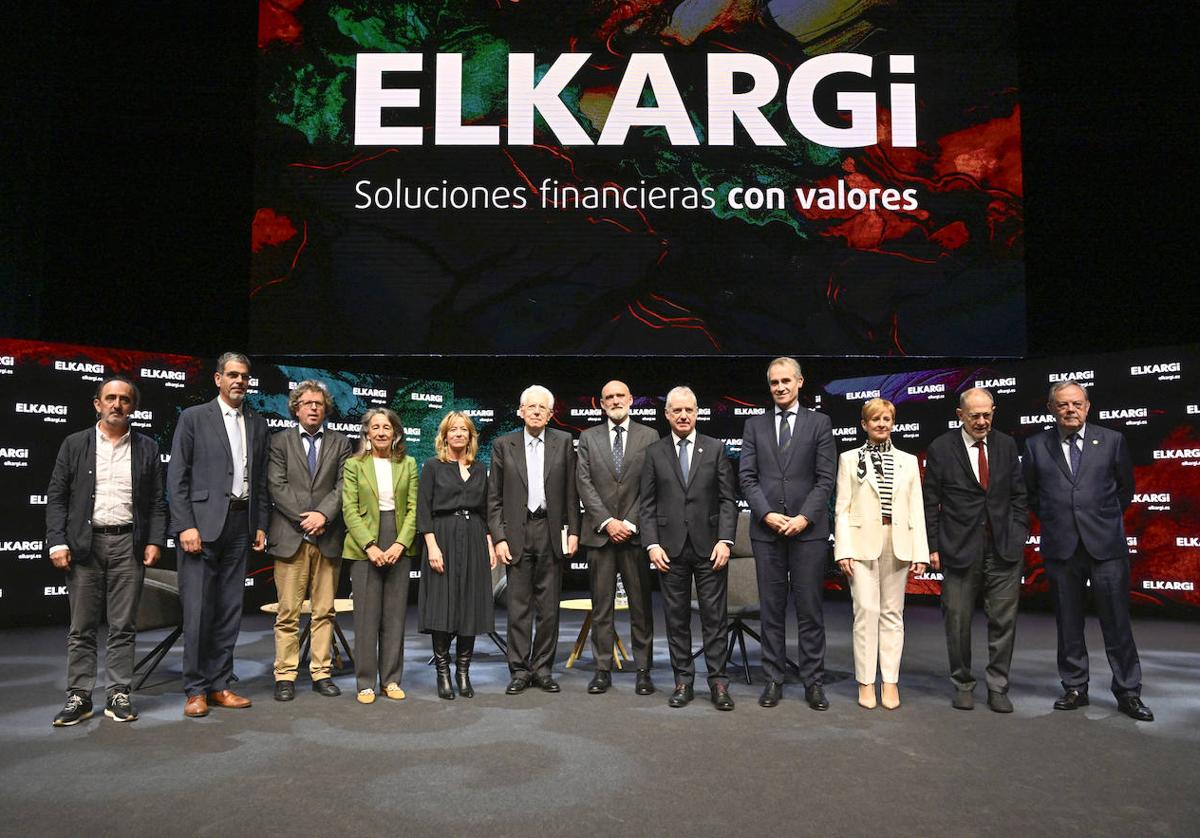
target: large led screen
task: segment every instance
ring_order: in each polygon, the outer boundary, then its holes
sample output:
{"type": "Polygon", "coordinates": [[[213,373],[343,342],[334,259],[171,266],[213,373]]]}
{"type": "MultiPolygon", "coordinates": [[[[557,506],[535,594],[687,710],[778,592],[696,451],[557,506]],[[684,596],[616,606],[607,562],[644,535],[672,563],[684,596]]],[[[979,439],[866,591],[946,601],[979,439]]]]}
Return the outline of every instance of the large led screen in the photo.
{"type": "Polygon", "coordinates": [[[773,354],[782,346],[803,346],[806,354],[1018,356],[1025,350],[1022,182],[1014,6],[1011,1],[809,0],[642,2],[262,0],[258,41],[255,214],[252,221],[251,334],[255,351],[510,354],[773,354]]]}

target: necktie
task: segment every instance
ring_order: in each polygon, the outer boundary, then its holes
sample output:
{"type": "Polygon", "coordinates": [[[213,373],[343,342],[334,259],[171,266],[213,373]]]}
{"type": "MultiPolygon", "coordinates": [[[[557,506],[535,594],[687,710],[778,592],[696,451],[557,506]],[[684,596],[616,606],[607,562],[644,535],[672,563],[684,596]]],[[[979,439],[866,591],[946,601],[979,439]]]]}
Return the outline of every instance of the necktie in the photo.
{"type": "Polygon", "coordinates": [[[989,485],[989,468],[986,450],[986,444],[982,441],[978,441],[974,444],[978,451],[977,459],[978,461],[979,483],[983,489],[987,490],[989,485]]]}
{"type": "Polygon", "coordinates": [[[541,437],[533,437],[530,443],[528,463],[529,475],[529,490],[528,509],[533,512],[545,507],[544,480],[543,450],[541,437]]]}
{"type": "Polygon", "coordinates": [[[307,462],[310,478],[315,478],[317,467],[317,457],[316,440],[320,437],[320,433],[314,434],[303,433],[303,437],[308,441],[307,458],[307,462]]]}
{"type": "Polygon", "coordinates": [[[789,411],[784,411],[779,414],[780,421],[779,424],[779,449],[786,452],[791,440],[791,430],[789,424],[789,417],[793,414],[789,411]]]}
{"type": "Polygon", "coordinates": [[[615,473],[618,479],[620,478],[623,464],[623,439],[622,435],[624,431],[623,427],[615,425],[614,430],[615,435],[612,448],[613,459],[614,461],[615,473]]]}
{"type": "Polygon", "coordinates": [[[232,418],[231,449],[234,471],[234,477],[231,489],[234,497],[241,498],[245,496],[245,480],[246,468],[240,421],[242,416],[237,410],[231,410],[228,415],[232,418]]]}
{"type": "Polygon", "coordinates": [[[1081,452],[1078,443],[1080,438],[1077,433],[1072,433],[1067,438],[1070,456],[1070,467],[1072,476],[1077,475],[1081,459],[1081,452]]]}
{"type": "Polygon", "coordinates": [[[679,450],[679,463],[685,485],[688,481],[689,473],[689,465],[687,445],[689,444],[689,440],[685,438],[680,440],[678,444],[679,450]]]}

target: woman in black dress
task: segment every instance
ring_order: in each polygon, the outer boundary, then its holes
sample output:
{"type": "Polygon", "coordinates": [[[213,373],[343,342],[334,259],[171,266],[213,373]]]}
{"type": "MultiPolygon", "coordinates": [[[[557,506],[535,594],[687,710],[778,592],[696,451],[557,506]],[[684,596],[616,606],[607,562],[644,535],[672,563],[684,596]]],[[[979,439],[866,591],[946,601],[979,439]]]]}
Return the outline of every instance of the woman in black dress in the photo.
{"type": "Polygon", "coordinates": [[[484,465],[475,459],[478,452],[478,435],[471,419],[459,411],[448,412],[440,424],[435,444],[437,455],[424,462],[418,492],[417,527],[426,539],[419,596],[419,631],[431,634],[440,699],[454,699],[449,660],[451,635],[457,635],[456,681],[459,695],[469,698],[475,695],[468,675],[476,635],[495,630],[491,570],[496,566],[496,557],[486,523],[487,480],[484,465]]]}

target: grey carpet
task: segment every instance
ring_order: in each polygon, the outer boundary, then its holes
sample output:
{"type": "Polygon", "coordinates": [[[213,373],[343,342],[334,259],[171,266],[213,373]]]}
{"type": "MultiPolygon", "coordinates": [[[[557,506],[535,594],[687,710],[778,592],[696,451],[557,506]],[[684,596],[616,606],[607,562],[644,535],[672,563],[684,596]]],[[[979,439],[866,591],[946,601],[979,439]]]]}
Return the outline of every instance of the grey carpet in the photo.
{"type": "MultiPolygon", "coordinates": [[[[632,675],[616,673],[610,694],[589,697],[590,650],[573,670],[562,669],[582,616],[565,612],[558,665],[562,694],[503,695],[508,670],[490,642],[481,638],[473,675],[478,697],[447,702],[436,698],[426,636],[408,634],[404,702],[355,703],[351,675],[337,678],[346,694],[333,700],[313,694],[303,674],[291,705],[271,701],[271,623],[261,615],[246,616],[238,650],[239,690],[256,702],[248,711],[214,710],[206,720],[183,719],[178,645],[135,699],[141,719],[124,726],[98,716],[71,729],[52,729],[65,671],[64,628],[0,631],[0,833],[16,835],[564,835],[1153,835],[1197,835],[1200,812],[1195,786],[1200,772],[1200,632],[1194,624],[1142,619],[1134,624],[1144,667],[1145,698],[1159,720],[1140,725],[1116,712],[1097,626],[1088,624],[1093,667],[1092,706],[1069,714],[1050,709],[1057,692],[1053,618],[1044,614],[1023,614],[1018,629],[1011,716],[990,713],[981,701],[972,713],[952,710],[939,611],[910,603],[901,684],[903,706],[895,712],[859,709],[852,677],[848,603],[827,603],[831,710],[818,714],[803,704],[801,687],[789,683],[783,704],[769,711],[756,706],[762,672],[751,687],[734,677],[735,713],[718,713],[698,690],[696,703],[680,711],[665,706],[671,683],[659,611],[655,696],[635,696],[632,675]]],[[[982,617],[976,621],[976,667],[984,654],[982,617]]],[[[148,652],[163,632],[139,637],[139,650],[148,652]]]]}

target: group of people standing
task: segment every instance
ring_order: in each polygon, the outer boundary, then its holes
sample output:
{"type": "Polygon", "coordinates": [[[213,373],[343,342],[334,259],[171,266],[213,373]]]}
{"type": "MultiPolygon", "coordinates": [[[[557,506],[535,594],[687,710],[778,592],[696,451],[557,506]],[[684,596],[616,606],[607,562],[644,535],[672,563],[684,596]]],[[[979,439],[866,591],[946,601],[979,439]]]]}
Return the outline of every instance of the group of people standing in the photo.
{"type": "Polygon", "coordinates": [[[718,710],[734,709],[726,675],[727,569],[736,528],[738,484],[748,505],[762,621],[763,708],[780,704],[786,672],[786,609],[791,598],[798,622],[798,672],[808,706],[825,711],[823,583],[833,517],[834,554],[852,589],[855,670],[861,706],[898,708],[905,580],[929,566],[944,573],[942,598],[955,708],[973,708],[970,622],[980,589],[988,619],[987,705],[998,713],[1013,711],[1007,693],[1029,507],[1043,520],[1042,550],[1056,608],[1064,711],[1088,704],[1088,661],[1083,639],[1084,591],[1090,580],[1099,612],[1119,709],[1137,720],[1154,719],[1140,699],[1140,668],[1129,625],[1127,552],[1121,514],[1133,497],[1132,465],[1122,435],[1087,423],[1088,397],[1076,382],[1059,382],[1049,394],[1057,426],[1029,440],[1023,465],[1012,438],[993,429],[994,399],[985,389],[962,392],[958,412],[962,426],[933,441],[922,477],[916,458],[891,445],[896,406],[878,397],[862,407],[867,443],[838,457],[828,417],[798,405],[804,376],[794,358],[775,358],[766,372],[774,409],[746,420],[740,463],[734,468],[721,441],[696,432],[697,399],[687,386],[666,394],[667,436],[630,419],[633,396],[624,381],[609,381],[600,392],[606,419],[578,439],[552,428],[554,395],[536,384],[520,395],[521,429],[494,440],[490,471],[478,460],[479,436],[469,416],[452,410],[439,422],[434,455],[420,468],[406,451],[400,419],[385,407],[366,411],[358,444],[324,424],[333,402],[322,381],[300,381],[287,402],[298,426],[269,436],[265,420],[244,404],[251,362],[230,352],[217,360],[215,400],[182,412],[164,482],[155,442],[128,427],[139,398],[135,383],[116,375],[103,381],[96,392],[97,425],[66,438],[58,455],[48,493],[47,542],[52,563],[67,571],[72,622],[68,639],[68,699],[53,724],[69,726],[93,715],[97,625],[108,610],[108,716],[120,722],[137,719],[130,699],[136,610],[145,568],[158,562],[169,531],[176,535],[184,636],[183,673],[188,718],[252,703],[231,689],[248,550],[270,553],[280,602],[275,628],[274,699],[293,701],[300,660],[299,625],[305,599],[311,604],[311,689],[330,698],[341,693],[331,677],[335,599],[342,559],[351,561],[357,701],[401,700],[408,584],[416,553],[421,554],[418,630],[430,634],[440,698],[474,696],[469,673],[476,636],[494,631],[493,571],[501,565],[507,578],[509,693],[561,690],[553,674],[559,635],[559,602],[565,561],[585,545],[592,593],[595,672],[586,690],[599,695],[611,689],[617,574],[628,592],[637,695],[653,694],[651,566],[659,572],[673,681],[670,707],[692,702],[691,591],[698,601],[710,698],[718,710]]]}

